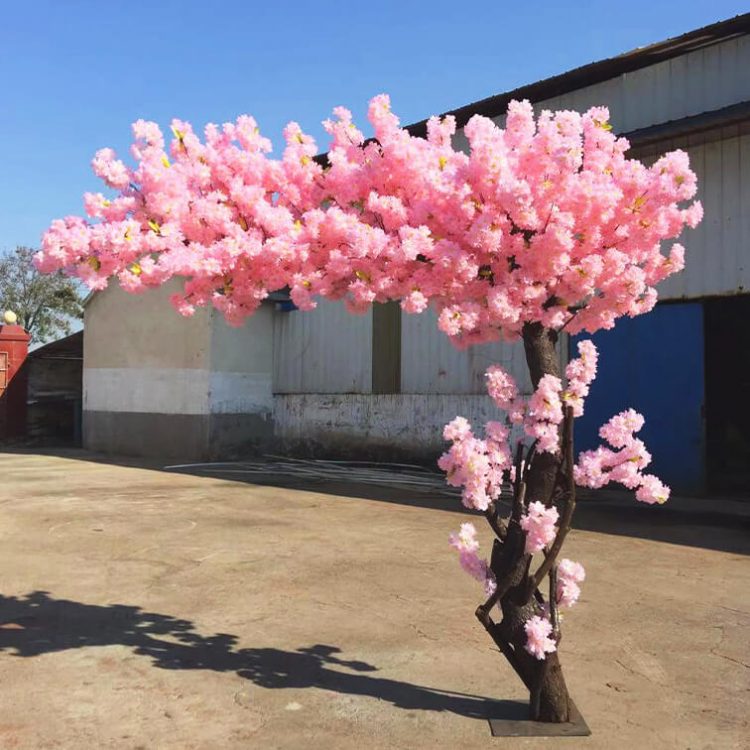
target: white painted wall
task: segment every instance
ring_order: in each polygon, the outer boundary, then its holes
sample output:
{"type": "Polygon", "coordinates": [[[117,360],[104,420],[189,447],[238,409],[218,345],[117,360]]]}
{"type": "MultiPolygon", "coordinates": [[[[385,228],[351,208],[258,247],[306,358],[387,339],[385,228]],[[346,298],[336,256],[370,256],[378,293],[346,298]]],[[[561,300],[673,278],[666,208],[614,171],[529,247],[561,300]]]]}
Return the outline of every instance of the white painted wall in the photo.
{"type": "Polygon", "coordinates": [[[264,304],[240,327],[234,327],[227,324],[221,315],[213,310],[211,319],[210,372],[208,387],[208,409],[215,414],[261,414],[270,415],[273,409],[274,312],[272,304],[264,304]]]}
{"type": "Polygon", "coordinates": [[[136,295],[126,293],[113,283],[105,290],[93,296],[85,309],[83,391],[83,410],[88,411],[181,414],[208,414],[211,312],[202,308],[191,319],[180,316],[169,303],[169,297],[180,287],[175,280],[162,287],[136,295]]]}
{"type": "Polygon", "coordinates": [[[89,368],[84,366],[83,385],[83,411],[205,415],[209,413],[209,371],[205,369],[140,367],[118,368],[89,368]]]}

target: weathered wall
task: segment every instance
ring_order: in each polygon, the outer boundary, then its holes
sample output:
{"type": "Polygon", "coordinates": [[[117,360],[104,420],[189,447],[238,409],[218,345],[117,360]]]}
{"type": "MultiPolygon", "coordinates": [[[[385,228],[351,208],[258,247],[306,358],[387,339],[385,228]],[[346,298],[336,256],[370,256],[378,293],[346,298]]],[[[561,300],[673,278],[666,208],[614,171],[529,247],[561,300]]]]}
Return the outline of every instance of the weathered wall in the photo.
{"type": "MultiPolygon", "coordinates": [[[[458,379],[453,380],[457,392],[451,393],[443,390],[389,394],[279,394],[275,396],[274,412],[275,438],[283,447],[301,452],[365,457],[409,457],[419,460],[431,460],[446,448],[442,435],[443,427],[457,415],[465,416],[481,432],[485,422],[501,415],[477,380],[458,379]],[[463,383],[467,390],[458,392],[463,383]],[[473,393],[468,390],[472,386],[478,389],[473,393]]],[[[488,363],[499,361],[515,374],[523,391],[529,393],[531,388],[522,351],[518,345],[500,347],[493,345],[487,349],[499,348],[498,358],[487,350],[472,360],[477,373],[484,373],[486,356],[488,363]]],[[[568,337],[563,337],[559,346],[561,364],[567,361],[568,337]]],[[[412,383],[418,382],[414,372],[433,375],[425,366],[410,368],[412,383]]],[[[438,361],[425,353],[423,361],[438,361]]],[[[433,379],[437,389],[440,385],[439,379],[433,379]]]]}
{"type": "Polygon", "coordinates": [[[375,394],[286,394],[276,396],[274,416],[276,439],[282,446],[291,450],[314,454],[379,458],[413,458],[419,460],[430,459],[446,448],[442,438],[442,428],[459,413],[477,426],[499,415],[489,397],[479,395],[375,394]]]}
{"type": "Polygon", "coordinates": [[[84,378],[84,444],[90,449],[116,453],[199,459],[248,450],[272,435],[272,411],[273,307],[264,305],[240,328],[229,327],[216,311],[200,308],[191,319],[178,315],[169,303],[169,297],[178,287],[177,280],[161,288],[136,296],[127,294],[114,285],[93,297],[87,307],[85,317],[84,378]]]}
{"type": "Polygon", "coordinates": [[[85,447],[110,453],[195,457],[203,457],[206,452],[209,423],[209,376],[211,320],[209,310],[198,310],[193,318],[183,318],[169,304],[169,297],[179,286],[173,282],[160,289],[150,290],[138,296],[127,294],[114,284],[92,297],[85,311],[84,329],[85,333],[83,389],[83,440],[85,447]]]}
{"type": "Polygon", "coordinates": [[[372,388],[372,311],[356,316],[347,312],[343,303],[319,300],[317,308],[308,312],[277,313],[274,318],[274,337],[275,341],[273,379],[275,393],[369,393],[372,388]]]}
{"type": "Polygon", "coordinates": [[[208,374],[209,454],[220,455],[250,449],[269,440],[273,433],[273,356],[274,352],[273,329],[275,315],[272,305],[263,305],[240,327],[229,326],[220,315],[214,312],[211,319],[210,370],[208,374]]]}

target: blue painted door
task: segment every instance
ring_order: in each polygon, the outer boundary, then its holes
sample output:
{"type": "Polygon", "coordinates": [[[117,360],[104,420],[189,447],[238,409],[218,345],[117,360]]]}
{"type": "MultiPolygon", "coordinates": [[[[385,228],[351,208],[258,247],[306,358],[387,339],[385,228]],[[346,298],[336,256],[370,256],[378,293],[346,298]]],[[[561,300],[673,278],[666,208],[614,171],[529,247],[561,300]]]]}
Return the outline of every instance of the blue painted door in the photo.
{"type": "Polygon", "coordinates": [[[583,338],[592,338],[600,354],[598,373],[586,402],[584,415],[576,421],[576,450],[595,448],[600,442],[598,428],[613,415],[631,406],[645,416],[645,425],[639,435],[654,458],[646,471],[657,475],[675,490],[692,494],[703,492],[705,484],[705,463],[703,405],[704,401],[704,341],[702,304],[697,303],[659,304],[651,313],[634,318],[620,318],[613,330],[599,332],[592,336],[583,334],[571,340],[571,357],[578,355],[574,343],[583,338]]]}

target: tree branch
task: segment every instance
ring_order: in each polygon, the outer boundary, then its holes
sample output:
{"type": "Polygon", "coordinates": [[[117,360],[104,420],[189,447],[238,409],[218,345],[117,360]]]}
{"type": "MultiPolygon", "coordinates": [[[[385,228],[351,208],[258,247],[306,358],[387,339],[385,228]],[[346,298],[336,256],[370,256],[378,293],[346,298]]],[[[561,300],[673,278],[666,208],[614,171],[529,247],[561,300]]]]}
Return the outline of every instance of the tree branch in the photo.
{"type": "Polygon", "coordinates": [[[567,487],[564,494],[565,498],[565,504],[556,536],[543,562],[527,584],[526,598],[527,602],[533,593],[540,585],[544,578],[554,566],[564,541],[570,528],[576,502],[575,484],[573,474],[573,410],[569,405],[565,410],[564,435],[565,459],[566,467],[565,474],[567,487]]]}
{"type": "Polygon", "coordinates": [[[477,617],[516,673],[530,692],[533,690],[533,681],[521,664],[512,645],[508,642],[500,635],[498,625],[479,607],[476,613],[477,617]]]}
{"type": "Polygon", "coordinates": [[[550,620],[553,632],[556,642],[559,641],[560,633],[557,599],[557,565],[554,565],[550,571],[549,576],[549,592],[550,614],[550,620]]]}
{"type": "Polygon", "coordinates": [[[502,519],[498,519],[498,511],[497,504],[493,502],[490,504],[485,512],[486,519],[500,541],[504,541],[507,536],[507,523],[502,519]]]}

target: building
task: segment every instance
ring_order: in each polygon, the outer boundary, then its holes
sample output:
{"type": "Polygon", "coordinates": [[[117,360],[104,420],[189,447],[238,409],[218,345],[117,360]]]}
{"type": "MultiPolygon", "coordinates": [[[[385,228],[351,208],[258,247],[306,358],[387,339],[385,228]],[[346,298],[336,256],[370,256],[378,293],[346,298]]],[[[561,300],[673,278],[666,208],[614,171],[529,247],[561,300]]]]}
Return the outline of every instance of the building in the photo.
{"type": "Polygon", "coordinates": [[[24,364],[29,348],[30,336],[21,326],[16,324],[16,315],[8,310],[0,321],[0,441],[8,439],[18,439],[24,435],[26,426],[26,374],[24,364]]]}
{"type": "MultiPolygon", "coordinates": [[[[483,374],[489,363],[500,362],[529,390],[523,353],[519,346],[489,345],[458,353],[437,329],[432,314],[402,315],[397,305],[381,305],[362,317],[350,317],[341,306],[324,302],[312,313],[289,311],[288,306],[268,303],[240,330],[228,328],[213,311],[202,311],[189,321],[167,310],[168,289],[133,299],[115,288],[95,296],[87,307],[84,367],[84,442],[89,448],[128,453],[154,453],[197,459],[274,443],[289,448],[340,454],[431,456],[442,450],[441,427],[458,413],[482,423],[495,412],[484,390],[483,374]]],[[[656,457],[654,470],[679,489],[700,490],[711,484],[743,482],[750,446],[750,422],[741,395],[749,367],[750,333],[740,323],[750,308],[750,51],[750,13],[454,110],[460,128],[476,112],[500,121],[510,99],[530,99],[538,109],[584,109],[601,103],[609,106],[614,129],[631,139],[633,156],[647,160],[675,147],[687,150],[699,179],[705,221],[686,237],[687,269],[661,286],[659,307],[649,316],[619,322],[616,329],[594,337],[603,354],[601,371],[578,429],[579,446],[589,447],[599,424],[628,404],[642,410],[647,418],[644,438],[656,457]]],[[[413,134],[425,133],[425,121],[411,126],[413,134]]]]}
{"type": "Polygon", "coordinates": [[[36,348],[27,357],[24,366],[27,382],[27,418],[26,435],[30,438],[77,444],[81,443],[83,344],[83,332],[79,331],[63,338],[36,348]]]}

